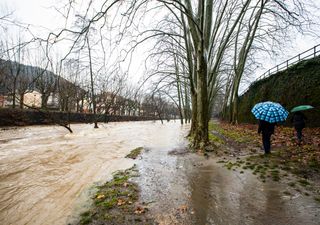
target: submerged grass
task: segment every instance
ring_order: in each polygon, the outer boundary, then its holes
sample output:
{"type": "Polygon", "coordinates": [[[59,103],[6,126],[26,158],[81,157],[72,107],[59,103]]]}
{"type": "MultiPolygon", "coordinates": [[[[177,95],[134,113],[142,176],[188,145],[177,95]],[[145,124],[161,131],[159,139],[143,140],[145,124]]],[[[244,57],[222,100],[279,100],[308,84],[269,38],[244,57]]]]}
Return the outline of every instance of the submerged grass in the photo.
{"type": "Polygon", "coordinates": [[[143,149],[143,147],[140,147],[136,148],[132,150],[131,151],[126,157],[127,158],[136,159],[141,153],[143,149]]]}
{"type": "MultiPolygon", "coordinates": [[[[89,211],[82,213],[80,219],[79,224],[83,225],[88,224],[132,224],[132,221],[145,221],[149,220],[142,215],[141,210],[137,212],[137,204],[139,192],[138,185],[130,181],[131,177],[138,176],[138,172],[135,166],[131,168],[124,171],[118,171],[113,175],[113,179],[107,182],[103,185],[97,187],[98,191],[96,193],[93,197],[93,201],[94,203],[89,211]]],[[[144,223],[134,223],[137,224],[146,224],[144,223]]]]}

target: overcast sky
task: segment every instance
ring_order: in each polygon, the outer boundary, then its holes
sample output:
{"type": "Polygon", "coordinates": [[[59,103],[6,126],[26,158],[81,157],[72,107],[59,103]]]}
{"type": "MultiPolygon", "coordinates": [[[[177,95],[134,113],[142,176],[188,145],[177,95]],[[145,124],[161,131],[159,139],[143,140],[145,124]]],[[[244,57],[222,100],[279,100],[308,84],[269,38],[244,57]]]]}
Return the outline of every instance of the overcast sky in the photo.
{"type": "MultiPolygon", "coordinates": [[[[0,6],[2,10],[10,11],[14,11],[13,17],[19,21],[27,24],[31,24],[30,29],[37,35],[45,36],[49,30],[55,30],[56,30],[64,26],[64,21],[59,14],[53,7],[59,2],[61,3],[61,0],[1,0],[0,6]],[[47,30],[43,28],[45,28],[49,29],[47,30]]],[[[284,55],[276,56],[269,60],[264,63],[264,68],[269,68],[274,66],[279,63],[308,49],[320,43],[319,39],[305,35],[297,35],[293,43],[294,48],[288,48],[284,55]]],[[[316,0],[316,2],[320,9],[320,0],[316,0]]],[[[83,0],[84,4],[85,4],[89,1],[83,0]]],[[[141,63],[135,62],[141,67],[141,63]]],[[[135,57],[134,60],[138,60],[135,57]]]]}

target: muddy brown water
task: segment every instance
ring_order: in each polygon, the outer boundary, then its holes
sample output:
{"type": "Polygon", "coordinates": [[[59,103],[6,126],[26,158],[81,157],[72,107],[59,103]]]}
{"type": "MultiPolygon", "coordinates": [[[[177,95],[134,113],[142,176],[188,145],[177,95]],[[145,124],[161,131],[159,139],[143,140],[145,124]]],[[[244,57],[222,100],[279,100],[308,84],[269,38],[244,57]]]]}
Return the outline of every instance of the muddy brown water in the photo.
{"type": "Polygon", "coordinates": [[[92,125],[71,125],[75,133],[69,134],[63,127],[41,126],[29,127],[0,131],[0,224],[8,225],[12,224],[16,225],[65,224],[73,220],[86,207],[93,184],[102,182],[110,178],[113,171],[129,168],[136,162],[142,176],[135,178],[141,189],[141,199],[159,224],[202,224],[223,225],[246,224],[251,225],[288,224],[292,225],[305,224],[312,225],[319,224],[319,206],[312,198],[297,194],[290,197],[283,194],[287,186],[281,183],[271,182],[262,183],[250,173],[241,174],[224,168],[213,159],[206,159],[202,156],[186,153],[185,149],[187,144],[184,138],[190,126],[181,126],[178,121],[163,124],[151,122],[126,122],[101,125],[99,129],[93,129],[92,125]],[[133,160],[123,158],[132,148],[143,146],[146,150],[138,160],[133,160]]]}
{"type": "Polygon", "coordinates": [[[28,224],[32,225],[47,224],[66,224],[74,218],[71,216],[82,210],[80,206],[87,201],[91,186],[95,183],[104,181],[110,178],[113,171],[133,167],[134,160],[124,158],[132,149],[141,146],[170,146],[177,133],[183,133],[186,129],[182,129],[178,122],[164,123],[150,122],[130,122],[101,124],[99,129],[95,129],[89,124],[77,124],[71,126],[75,133],[71,134],[64,128],[57,126],[36,126],[5,130],[0,131],[0,225],[17,225],[28,224]]]}

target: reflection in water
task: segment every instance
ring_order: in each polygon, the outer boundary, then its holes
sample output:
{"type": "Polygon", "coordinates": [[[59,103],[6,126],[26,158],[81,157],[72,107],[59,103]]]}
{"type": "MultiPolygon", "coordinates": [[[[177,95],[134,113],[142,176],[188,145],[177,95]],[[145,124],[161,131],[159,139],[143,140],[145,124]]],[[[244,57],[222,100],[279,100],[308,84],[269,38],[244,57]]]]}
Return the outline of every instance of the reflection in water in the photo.
{"type": "Polygon", "coordinates": [[[99,182],[110,178],[112,172],[118,169],[124,169],[132,166],[133,160],[123,158],[132,149],[139,146],[144,146],[148,151],[144,153],[141,160],[136,160],[141,176],[135,178],[141,186],[141,202],[147,203],[150,212],[161,225],[177,224],[186,225],[271,225],[298,225],[302,224],[319,225],[320,207],[310,198],[300,195],[295,198],[285,198],[283,194],[286,186],[278,182],[268,181],[264,184],[248,171],[241,175],[238,171],[230,171],[218,164],[212,159],[207,160],[202,156],[194,154],[187,154],[184,150],[186,143],[183,137],[187,134],[189,127],[172,122],[164,124],[149,122],[133,122],[129,123],[114,123],[108,124],[98,129],[94,129],[91,125],[73,125],[74,134],[68,134],[64,128],[44,126],[36,127],[30,127],[14,130],[0,131],[0,224],[11,225],[30,224],[66,224],[75,209],[75,205],[80,201],[81,205],[88,200],[89,187],[95,182],[99,182]],[[175,154],[167,154],[175,148],[175,154]]]}
{"type": "Polygon", "coordinates": [[[319,224],[318,218],[320,209],[312,199],[301,196],[297,199],[285,199],[282,194],[286,187],[285,184],[270,181],[265,183],[260,182],[255,176],[249,173],[241,174],[237,171],[234,172],[215,164],[213,159],[206,161],[202,161],[202,165],[192,171],[188,171],[191,197],[190,200],[190,208],[194,209],[194,215],[191,224],[235,225],[267,225],[271,224],[282,225],[294,225],[307,224],[314,225],[319,224]]]}
{"type": "Polygon", "coordinates": [[[182,153],[178,150],[185,144],[181,140],[181,147],[174,150],[167,147],[150,149],[150,151],[144,154],[142,160],[138,161],[138,167],[142,176],[135,178],[141,186],[141,201],[149,203],[148,208],[159,224],[164,225],[268,225],[298,225],[302,224],[315,225],[319,225],[319,216],[320,208],[312,199],[301,195],[296,199],[284,198],[283,192],[287,186],[278,182],[267,181],[265,184],[248,171],[242,174],[238,171],[230,171],[221,165],[216,163],[214,159],[206,159],[202,156],[194,154],[182,153]]]}
{"type": "Polygon", "coordinates": [[[162,146],[170,146],[176,135],[182,131],[179,123],[171,122],[163,125],[157,122],[127,122],[125,123],[111,123],[102,126],[98,129],[94,129],[92,125],[83,124],[71,125],[75,133],[69,134],[63,127],[47,126],[38,126],[22,128],[12,130],[0,131],[0,216],[1,224],[12,224],[16,225],[23,224],[65,224],[74,209],[76,199],[84,202],[88,200],[88,196],[82,194],[95,182],[100,182],[111,177],[113,171],[133,166],[133,160],[123,158],[131,149],[141,146],[149,147],[162,146]]]}
{"type": "Polygon", "coordinates": [[[200,173],[193,173],[194,177],[193,175],[191,179],[189,179],[191,192],[191,203],[194,209],[194,215],[196,219],[196,224],[203,225],[207,224],[209,206],[212,201],[207,194],[210,193],[211,185],[211,180],[212,173],[210,169],[203,168],[200,173]]]}

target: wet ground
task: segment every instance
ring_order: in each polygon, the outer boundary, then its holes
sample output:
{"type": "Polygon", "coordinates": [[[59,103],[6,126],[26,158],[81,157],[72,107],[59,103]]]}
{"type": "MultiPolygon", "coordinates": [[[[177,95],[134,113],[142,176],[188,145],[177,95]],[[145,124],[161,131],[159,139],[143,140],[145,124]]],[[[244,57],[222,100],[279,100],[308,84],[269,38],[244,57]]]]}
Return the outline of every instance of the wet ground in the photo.
{"type": "Polygon", "coordinates": [[[217,163],[217,159],[210,158],[205,158],[204,156],[186,152],[186,144],[182,137],[176,141],[175,146],[170,146],[158,147],[147,150],[142,156],[138,163],[141,176],[136,179],[141,188],[141,201],[148,205],[150,212],[156,219],[159,224],[164,224],[229,225],[252,225],[298,225],[302,224],[315,225],[320,225],[320,204],[311,198],[299,193],[289,196],[283,193],[287,188],[286,184],[272,181],[262,182],[249,172],[242,173],[230,170],[217,163]]]}
{"type": "Polygon", "coordinates": [[[230,225],[241,224],[268,225],[272,224],[295,225],[301,224],[320,225],[320,204],[311,198],[299,193],[289,196],[282,193],[288,187],[280,182],[268,181],[264,183],[249,172],[241,173],[226,169],[212,157],[206,158],[201,155],[187,152],[186,136],[190,126],[181,126],[177,121],[163,124],[148,122],[134,122],[130,123],[113,123],[102,126],[98,129],[93,129],[91,125],[73,125],[74,133],[70,135],[64,128],[47,126],[31,127],[0,131],[0,224],[33,224],[66,224],[71,221],[82,211],[89,199],[90,188],[95,183],[100,183],[111,177],[111,173],[116,170],[129,168],[136,162],[141,176],[134,178],[141,190],[139,201],[148,207],[150,215],[160,224],[195,224],[230,225]],[[143,145],[144,149],[142,156],[135,160],[124,158],[132,149],[143,145]]]}

